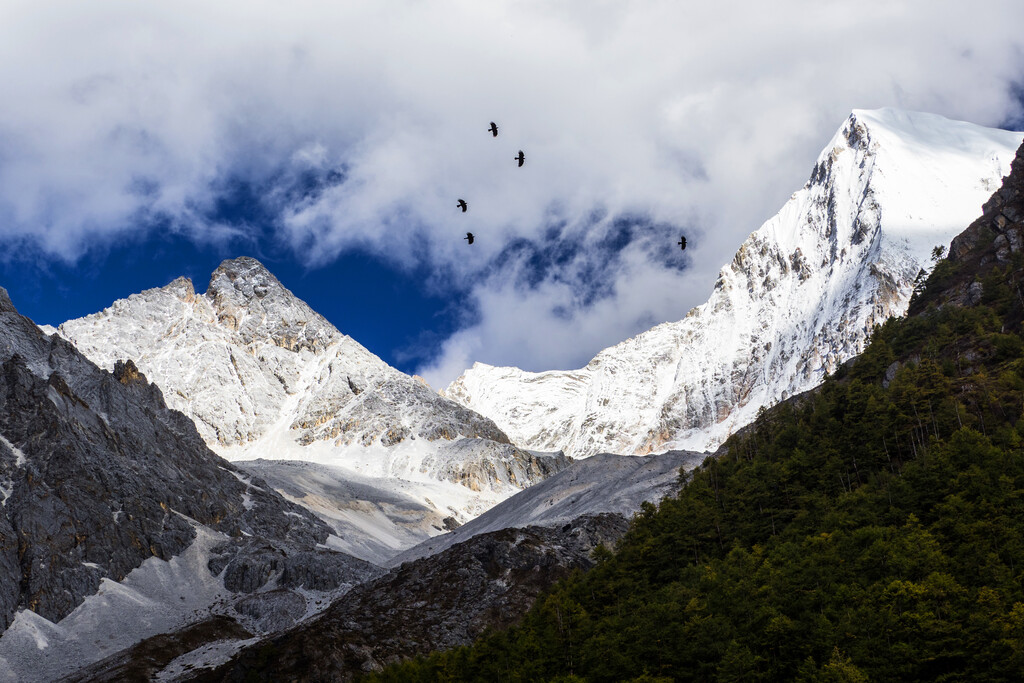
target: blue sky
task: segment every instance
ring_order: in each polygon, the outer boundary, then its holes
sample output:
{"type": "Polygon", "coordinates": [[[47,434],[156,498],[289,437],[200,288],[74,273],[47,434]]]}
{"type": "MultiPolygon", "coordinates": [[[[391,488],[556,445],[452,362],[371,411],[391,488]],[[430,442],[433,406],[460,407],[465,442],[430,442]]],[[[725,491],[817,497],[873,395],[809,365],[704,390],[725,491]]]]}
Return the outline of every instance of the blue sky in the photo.
{"type": "Polygon", "coordinates": [[[1020,124],[1024,73],[1024,2],[1005,0],[969,4],[950,0],[864,1],[856,6],[795,0],[714,3],[464,0],[321,3],[310,0],[141,3],[125,0],[31,2],[7,0],[0,13],[0,281],[21,311],[47,324],[94,312],[131,293],[188,274],[201,290],[220,259],[246,254],[258,257],[297,295],[388,362],[443,387],[475,360],[536,370],[579,367],[600,350],[662,321],[678,319],[707,297],[717,273],[740,243],[804,183],[817,155],[852,109],[891,106],[932,112],[989,126],[1020,124]],[[685,255],[674,248],[682,231],[690,241],[685,255]],[[471,249],[460,239],[468,228],[479,238],[471,249]],[[485,131],[491,119],[502,128],[497,139],[485,131]],[[512,159],[520,148],[528,157],[521,170],[512,159]],[[459,196],[470,202],[465,216],[454,207],[459,196]]]}
{"type": "MultiPolygon", "coordinates": [[[[449,271],[428,270],[425,262],[413,267],[399,267],[378,256],[359,249],[348,250],[316,268],[303,265],[290,250],[275,242],[269,231],[251,232],[217,243],[198,244],[187,236],[153,229],[111,244],[94,247],[73,261],[49,260],[36,250],[0,261],[0,280],[21,312],[40,324],[58,325],[63,321],[99,311],[117,299],[153,287],[163,286],[181,275],[191,279],[197,291],[204,292],[211,273],[222,260],[242,255],[257,257],[281,282],[342,330],[394,366],[411,374],[432,358],[443,341],[458,330],[472,325],[481,315],[477,302],[449,271]]],[[[636,240],[636,232],[648,231],[663,237],[666,245],[661,261],[682,271],[686,259],[667,244],[675,234],[676,226],[653,226],[645,217],[627,216],[611,221],[611,229],[589,247],[590,259],[581,258],[575,236],[562,221],[549,226],[541,242],[522,238],[509,240],[482,271],[481,277],[504,277],[509,261],[521,261],[514,284],[528,291],[551,279],[571,284],[583,307],[614,295],[608,276],[625,248],[636,240]]],[[[230,225],[251,225],[260,219],[251,209],[254,201],[250,196],[243,206],[236,201],[222,203],[216,219],[230,225]]],[[[590,217],[591,222],[604,221],[603,215],[590,217]]],[[[650,319],[640,323],[644,327],[658,322],[650,319]]],[[[570,315],[567,307],[554,315],[570,315]]]]}

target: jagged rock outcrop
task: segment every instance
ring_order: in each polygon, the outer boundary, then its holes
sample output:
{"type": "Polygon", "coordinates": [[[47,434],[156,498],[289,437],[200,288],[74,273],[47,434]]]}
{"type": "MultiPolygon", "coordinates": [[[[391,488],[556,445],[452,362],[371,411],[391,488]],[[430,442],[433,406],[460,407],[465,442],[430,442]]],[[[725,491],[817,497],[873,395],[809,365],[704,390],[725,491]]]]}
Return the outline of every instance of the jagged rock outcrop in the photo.
{"type": "MultiPolygon", "coordinates": [[[[932,115],[888,110],[854,112],[820,155],[805,186],[773,217],[743,243],[731,263],[722,268],[710,299],[678,322],[666,323],[601,352],[582,370],[535,373],[476,364],[442,393],[493,419],[521,448],[561,450],[576,458],[603,452],[642,454],[676,448],[711,451],[730,434],[755,418],[758,410],[815,386],[845,360],[861,352],[875,325],[905,311],[921,268],[930,268],[932,248],[944,245],[977,215],[978,208],[996,189],[1023,135],[980,127],[932,115]]],[[[1006,234],[1005,250],[1012,250],[1014,234],[1006,234]]]]}
{"type": "MultiPolygon", "coordinates": [[[[1010,174],[1004,179],[1000,188],[983,207],[983,214],[951,242],[946,264],[934,274],[942,281],[938,284],[942,289],[942,304],[967,306],[979,304],[986,296],[983,276],[995,268],[1020,270],[1024,254],[1024,145],[1017,151],[1010,174]]],[[[911,306],[911,313],[919,313],[926,305],[935,303],[936,296],[915,300],[911,306]]],[[[1019,297],[1024,303],[1024,294],[1018,289],[1009,293],[1019,297]]]]}

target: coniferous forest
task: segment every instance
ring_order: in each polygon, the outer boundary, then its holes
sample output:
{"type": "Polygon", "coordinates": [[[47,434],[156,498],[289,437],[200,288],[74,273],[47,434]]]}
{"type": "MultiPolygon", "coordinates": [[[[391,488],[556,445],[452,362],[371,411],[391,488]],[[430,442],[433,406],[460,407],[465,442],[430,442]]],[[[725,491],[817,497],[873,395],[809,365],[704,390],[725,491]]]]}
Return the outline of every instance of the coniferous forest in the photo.
{"type": "Polygon", "coordinates": [[[598,566],[586,574],[577,573],[539,600],[518,627],[486,635],[473,645],[402,663],[368,678],[375,681],[747,681],[770,680],[837,681],[1018,681],[1024,670],[1024,345],[1022,335],[1024,263],[1019,250],[1009,258],[994,258],[993,230],[981,225],[971,255],[939,262],[905,319],[890,321],[876,330],[866,351],[814,390],[770,409],[683,480],[678,496],[644,508],[616,549],[601,549],[598,566]],[[970,290],[974,301],[952,301],[952,293],[970,290]]]}

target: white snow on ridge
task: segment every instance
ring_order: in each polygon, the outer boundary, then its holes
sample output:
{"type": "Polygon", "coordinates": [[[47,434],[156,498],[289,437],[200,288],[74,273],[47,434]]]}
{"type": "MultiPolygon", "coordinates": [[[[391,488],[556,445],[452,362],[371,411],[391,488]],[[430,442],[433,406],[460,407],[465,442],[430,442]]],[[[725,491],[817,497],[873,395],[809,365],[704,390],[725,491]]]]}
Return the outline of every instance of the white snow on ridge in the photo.
{"type": "MultiPolygon", "coordinates": [[[[102,312],[63,323],[57,331],[97,365],[111,370],[118,361],[129,359],[162,390],[166,403],[191,418],[208,446],[229,460],[303,461],[333,467],[333,477],[348,472],[356,479],[374,479],[378,484],[361,490],[385,495],[390,488],[417,499],[427,522],[412,536],[396,533],[409,546],[440,530],[433,517],[454,517],[460,523],[565,465],[565,458],[539,458],[517,449],[491,421],[435,393],[423,383],[396,370],[337,329],[289,291],[255,259],[242,257],[223,262],[213,273],[207,293],[197,294],[187,278],[116,301],[102,312]]],[[[339,523],[336,511],[309,492],[291,498],[310,507],[330,523],[339,523]]],[[[366,529],[379,525],[374,501],[366,501],[366,529]]],[[[349,505],[344,512],[357,530],[359,507],[349,505]]],[[[378,547],[363,559],[380,560],[378,547]]],[[[355,538],[352,546],[371,550],[355,538]]]]}
{"type": "Polygon", "coordinates": [[[580,370],[535,373],[477,363],[441,393],[491,418],[522,448],[563,451],[576,458],[603,452],[644,454],[672,449],[712,450],[734,431],[753,420],[758,409],[815,386],[841,363],[862,350],[874,326],[906,311],[915,278],[935,246],[944,246],[981,213],[981,206],[1001,182],[1024,135],[948,120],[935,115],[885,109],[854,111],[820,155],[809,182],[741,245],[733,261],[722,269],[708,302],[691,310],[683,320],[663,324],[605,350],[580,370]]]}
{"type": "Polygon", "coordinates": [[[949,120],[937,115],[888,108],[877,110],[855,110],[853,114],[869,130],[876,159],[870,185],[876,201],[884,208],[882,238],[893,244],[902,244],[919,264],[927,263],[933,246],[945,246],[981,214],[981,205],[997,190],[1022,139],[1022,133],[981,127],[969,123],[949,120]]]}
{"type": "MultiPolygon", "coordinates": [[[[12,495],[14,483],[13,477],[6,474],[0,473],[0,506],[5,506],[7,499],[12,495]]],[[[19,468],[23,467],[27,461],[25,454],[0,433],[0,444],[3,444],[15,457],[14,467],[19,468]]]]}

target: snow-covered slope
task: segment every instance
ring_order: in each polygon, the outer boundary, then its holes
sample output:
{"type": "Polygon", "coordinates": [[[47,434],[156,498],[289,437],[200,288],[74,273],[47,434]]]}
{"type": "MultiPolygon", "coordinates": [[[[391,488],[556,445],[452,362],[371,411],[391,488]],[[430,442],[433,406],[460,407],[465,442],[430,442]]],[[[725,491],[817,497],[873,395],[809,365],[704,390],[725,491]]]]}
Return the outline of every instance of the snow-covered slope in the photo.
{"type": "MultiPolygon", "coordinates": [[[[463,522],[520,489],[544,478],[568,462],[562,457],[544,457],[518,450],[491,420],[438,395],[424,383],[394,369],[336,328],[296,297],[255,259],[243,257],[223,262],[213,274],[206,294],[197,294],[189,280],[181,277],[165,287],[148,290],[118,301],[104,311],[62,324],[57,331],[99,366],[112,369],[116,361],[130,358],[163,391],[168,405],[191,417],[208,446],[230,460],[300,460],[329,465],[338,473],[350,472],[358,482],[377,481],[382,491],[397,486],[436,514],[463,522]]],[[[422,535],[406,540],[405,546],[441,529],[427,524],[422,535]]],[[[292,486],[292,499],[309,504],[313,497],[296,496],[292,486]]],[[[344,537],[339,548],[356,551],[359,541],[347,546],[344,537]]],[[[374,519],[367,518],[368,532],[376,528],[374,519]]],[[[311,505],[323,516],[323,506],[311,505]]]]}
{"type": "Polygon", "coordinates": [[[586,367],[573,371],[531,372],[476,363],[442,393],[490,418],[524,449],[559,450],[578,458],[601,452],[644,454],[675,448],[709,450],[755,417],[758,409],[817,385],[835,366],[861,351],[874,326],[905,311],[919,270],[929,265],[932,248],[945,245],[980,213],[981,205],[1000,184],[1023,134],[991,129],[926,114],[884,109],[853,112],[818,158],[808,183],[741,245],[732,262],[723,267],[708,301],[677,322],[665,323],[599,353],[586,367]]]}

